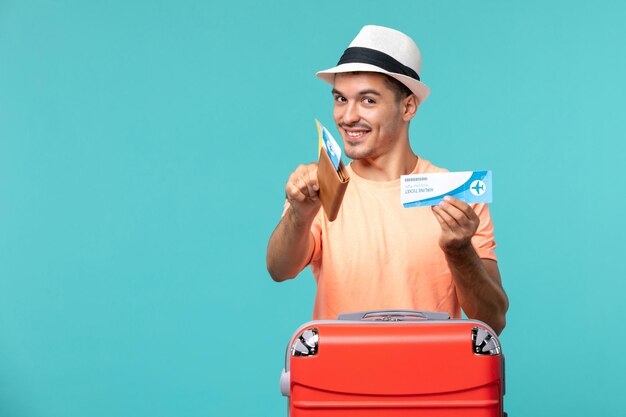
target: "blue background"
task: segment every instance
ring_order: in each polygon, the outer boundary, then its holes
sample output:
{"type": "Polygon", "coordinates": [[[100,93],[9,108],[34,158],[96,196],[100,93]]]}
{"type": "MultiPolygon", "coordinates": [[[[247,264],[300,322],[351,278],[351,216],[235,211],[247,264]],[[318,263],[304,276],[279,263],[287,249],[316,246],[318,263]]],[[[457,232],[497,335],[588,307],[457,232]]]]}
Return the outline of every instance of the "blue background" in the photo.
{"type": "Polygon", "coordinates": [[[405,31],[419,43],[424,59],[422,78],[433,90],[410,127],[413,147],[421,156],[451,170],[492,169],[496,188],[492,207],[503,281],[512,303],[502,341],[508,359],[506,408],[512,416],[624,416],[622,393],[626,381],[625,328],[623,321],[625,206],[623,189],[626,5],[617,1],[360,1],[33,1],[1,0],[0,5],[0,416],[282,416],[286,402],[277,389],[286,343],[298,325],[310,319],[315,288],[309,271],[289,283],[275,284],[265,270],[265,245],[282,212],[285,179],[298,164],[317,159],[316,117],[333,130],[331,88],[313,76],[315,71],[332,66],[363,24],[381,24],[405,31]]]}

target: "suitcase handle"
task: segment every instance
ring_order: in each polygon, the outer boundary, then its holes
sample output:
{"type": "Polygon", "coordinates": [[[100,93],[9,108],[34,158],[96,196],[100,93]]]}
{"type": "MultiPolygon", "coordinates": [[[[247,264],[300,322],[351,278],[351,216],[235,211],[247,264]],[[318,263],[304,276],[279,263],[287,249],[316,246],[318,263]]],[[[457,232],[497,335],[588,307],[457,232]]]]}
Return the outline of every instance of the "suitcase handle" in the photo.
{"type": "Polygon", "coordinates": [[[448,312],[435,312],[411,310],[374,310],[370,311],[358,312],[339,314],[338,320],[361,321],[365,320],[370,321],[396,321],[419,320],[447,320],[451,318],[448,312]]]}

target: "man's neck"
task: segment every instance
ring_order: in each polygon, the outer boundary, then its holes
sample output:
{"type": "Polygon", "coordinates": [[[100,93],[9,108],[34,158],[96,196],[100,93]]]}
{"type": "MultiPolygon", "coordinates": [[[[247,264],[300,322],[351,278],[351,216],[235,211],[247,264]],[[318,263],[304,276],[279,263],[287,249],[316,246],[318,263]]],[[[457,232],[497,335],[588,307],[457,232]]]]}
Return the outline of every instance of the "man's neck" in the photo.
{"type": "Polygon", "coordinates": [[[351,166],[355,173],[361,177],[373,181],[390,181],[398,179],[402,175],[407,175],[414,171],[418,161],[418,158],[409,147],[407,151],[403,152],[399,155],[391,155],[389,154],[374,158],[361,159],[352,161],[351,166]]]}

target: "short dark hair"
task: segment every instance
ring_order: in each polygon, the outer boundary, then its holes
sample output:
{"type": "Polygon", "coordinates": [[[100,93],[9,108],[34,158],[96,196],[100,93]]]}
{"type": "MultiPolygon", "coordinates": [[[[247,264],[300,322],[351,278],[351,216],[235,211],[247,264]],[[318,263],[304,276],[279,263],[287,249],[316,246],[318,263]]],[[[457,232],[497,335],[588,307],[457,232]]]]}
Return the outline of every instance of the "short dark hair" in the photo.
{"type": "Polygon", "coordinates": [[[396,79],[386,74],[381,73],[381,75],[384,75],[385,81],[387,85],[394,93],[398,102],[414,93],[408,88],[408,87],[396,79]]]}

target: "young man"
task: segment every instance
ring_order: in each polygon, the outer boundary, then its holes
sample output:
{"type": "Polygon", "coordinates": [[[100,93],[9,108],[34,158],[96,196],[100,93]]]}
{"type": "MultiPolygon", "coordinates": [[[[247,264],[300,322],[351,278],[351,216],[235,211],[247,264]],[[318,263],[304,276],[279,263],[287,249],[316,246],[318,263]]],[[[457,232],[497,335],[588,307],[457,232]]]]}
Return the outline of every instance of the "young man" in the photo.
{"type": "Polygon", "coordinates": [[[287,199],[284,215],[270,238],[267,251],[267,269],[276,282],[295,277],[309,263],[318,285],[313,319],[336,319],[338,314],[356,311],[387,309],[411,309],[449,312],[452,317],[461,317],[461,307],[468,317],[487,322],[498,334],[504,329],[508,300],[502,285],[494,251],[495,245],[488,206],[483,204],[470,205],[450,197],[436,207],[404,208],[400,202],[400,176],[405,174],[446,171],[419,157],[411,149],[408,133],[409,123],[430,92],[420,80],[421,57],[418,47],[408,36],[392,29],[376,26],[365,26],[346,50],[336,67],[319,72],[317,76],[333,85],[334,119],[343,140],[345,154],[353,160],[347,168],[351,178],[336,221],[328,222],[318,197],[317,164],[301,165],[290,176],[285,187],[287,199]]]}

